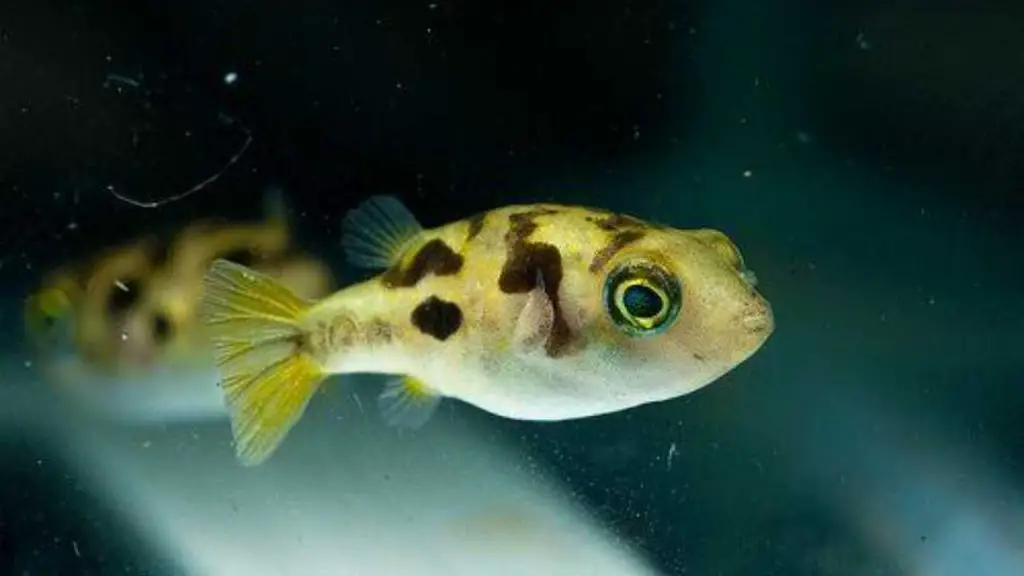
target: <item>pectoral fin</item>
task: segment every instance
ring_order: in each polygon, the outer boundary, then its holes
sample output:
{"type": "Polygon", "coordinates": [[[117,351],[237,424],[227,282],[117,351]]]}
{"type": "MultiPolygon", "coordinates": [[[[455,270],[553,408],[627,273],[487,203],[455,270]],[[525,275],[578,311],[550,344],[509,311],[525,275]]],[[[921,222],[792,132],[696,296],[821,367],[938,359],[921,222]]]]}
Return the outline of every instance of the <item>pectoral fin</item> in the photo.
{"type": "Polygon", "coordinates": [[[553,304],[546,293],[542,277],[539,272],[535,286],[527,295],[526,303],[517,319],[513,335],[513,344],[516,350],[523,352],[529,352],[543,347],[550,335],[554,325],[555,316],[553,304]]]}
{"type": "Polygon", "coordinates": [[[429,388],[424,382],[411,376],[402,376],[389,379],[378,399],[378,407],[385,421],[390,425],[404,428],[417,429],[424,425],[435,413],[441,401],[442,397],[429,388]]]}

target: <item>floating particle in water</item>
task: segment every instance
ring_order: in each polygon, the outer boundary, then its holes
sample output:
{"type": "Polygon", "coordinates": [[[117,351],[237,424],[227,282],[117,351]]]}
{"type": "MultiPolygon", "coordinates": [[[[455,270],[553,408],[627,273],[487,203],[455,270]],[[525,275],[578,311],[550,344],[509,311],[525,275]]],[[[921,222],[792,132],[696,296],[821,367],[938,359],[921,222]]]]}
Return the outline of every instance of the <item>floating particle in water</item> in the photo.
{"type": "Polygon", "coordinates": [[[859,49],[864,50],[870,50],[871,46],[870,42],[866,38],[864,32],[860,31],[856,36],[855,41],[859,49]]]}
{"type": "MultiPolygon", "coordinates": [[[[189,188],[179,193],[171,194],[155,200],[141,200],[119,190],[112,184],[108,184],[105,188],[110,195],[121,201],[136,207],[152,209],[161,207],[187,198],[203,190],[215,182],[242,158],[253,142],[252,132],[243,124],[234,118],[223,113],[219,113],[219,120],[222,124],[238,131],[244,136],[244,140],[228,160],[216,171],[201,181],[189,188]]],[[[144,92],[145,88],[142,84],[142,75],[138,79],[120,74],[112,73],[107,75],[103,87],[115,89],[120,95],[127,89],[144,92]]],[[[238,76],[237,72],[231,71],[224,75],[225,84],[231,84],[237,81],[238,76]]],[[[132,144],[138,146],[138,134],[133,132],[132,144]]],[[[185,135],[190,137],[190,132],[186,130],[185,135]]]]}
{"type": "Polygon", "coordinates": [[[148,201],[140,200],[120,192],[112,185],[106,185],[107,192],[119,200],[136,207],[152,209],[161,207],[187,198],[201,191],[215,182],[242,158],[253,142],[252,132],[245,126],[230,117],[223,115],[221,117],[222,122],[236,126],[245,135],[245,140],[240,147],[227,161],[221,168],[208,177],[185,191],[156,200],[148,201]]]}
{"type": "Polygon", "coordinates": [[[138,89],[142,86],[139,81],[129,76],[115,73],[109,73],[106,77],[102,86],[107,89],[114,89],[120,94],[126,89],[138,89]]]}

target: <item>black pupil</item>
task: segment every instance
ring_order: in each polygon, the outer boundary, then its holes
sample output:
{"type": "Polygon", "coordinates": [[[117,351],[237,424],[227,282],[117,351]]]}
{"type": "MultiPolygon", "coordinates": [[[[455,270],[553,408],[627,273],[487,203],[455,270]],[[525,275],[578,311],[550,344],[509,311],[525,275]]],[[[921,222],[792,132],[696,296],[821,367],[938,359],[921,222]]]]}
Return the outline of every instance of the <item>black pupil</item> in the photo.
{"type": "Polygon", "coordinates": [[[658,293],[649,287],[641,285],[634,285],[627,288],[623,295],[623,300],[624,306],[630,315],[640,318],[652,318],[658,315],[662,311],[664,304],[658,293]]]}

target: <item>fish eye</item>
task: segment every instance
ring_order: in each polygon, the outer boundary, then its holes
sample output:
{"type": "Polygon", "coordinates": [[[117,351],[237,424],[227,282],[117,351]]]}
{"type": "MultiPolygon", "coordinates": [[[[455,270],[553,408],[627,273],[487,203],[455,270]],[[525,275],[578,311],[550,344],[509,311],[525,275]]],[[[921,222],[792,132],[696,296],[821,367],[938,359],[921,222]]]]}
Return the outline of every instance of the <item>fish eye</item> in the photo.
{"type": "Polygon", "coordinates": [[[57,324],[69,312],[70,302],[64,292],[58,289],[48,289],[31,297],[29,301],[28,312],[28,320],[32,329],[37,332],[44,331],[49,331],[55,328],[57,324]]]}
{"type": "Polygon", "coordinates": [[[605,306],[614,324],[629,336],[649,336],[657,334],[671,326],[678,315],[682,302],[681,284],[677,278],[662,267],[646,262],[627,262],[613,270],[609,275],[605,285],[605,306]]]}

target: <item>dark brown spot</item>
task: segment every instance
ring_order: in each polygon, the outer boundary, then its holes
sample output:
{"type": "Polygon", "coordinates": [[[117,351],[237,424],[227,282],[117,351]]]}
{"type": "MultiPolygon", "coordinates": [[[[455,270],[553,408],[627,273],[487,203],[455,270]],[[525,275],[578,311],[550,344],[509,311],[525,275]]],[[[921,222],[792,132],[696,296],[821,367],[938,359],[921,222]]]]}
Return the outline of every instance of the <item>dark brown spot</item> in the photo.
{"type": "Polygon", "coordinates": [[[646,223],[631,216],[619,214],[609,214],[601,218],[597,218],[592,220],[596,226],[603,230],[611,232],[618,232],[626,229],[641,228],[645,227],[646,223]]]}
{"type": "Polygon", "coordinates": [[[468,242],[473,240],[477,236],[478,236],[483,229],[487,212],[481,212],[469,218],[468,223],[469,227],[466,241],[468,242]]]}
{"type": "Polygon", "coordinates": [[[411,323],[423,333],[432,336],[442,342],[458,331],[462,323],[462,313],[458,305],[440,299],[435,296],[431,296],[418,305],[411,314],[411,323]]]}
{"type": "Polygon", "coordinates": [[[704,356],[698,353],[694,352],[692,355],[694,359],[700,362],[704,362],[706,359],[704,356]]]}
{"type": "Polygon", "coordinates": [[[381,276],[381,281],[386,288],[407,287],[412,287],[429,274],[440,276],[456,275],[461,269],[463,264],[463,257],[452,250],[446,243],[439,239],[433,239],[421,247],[407,267],[402,268],[400,262],[388,270],[381,276]]]}
{"type": "Polygon", "coordinates": [[[256,263],[257,259],[253,251],[247,248],[241,248],[230,251],[221,257],[232,262],[248,267],[252,267],[256,263]]]}
{"type": "Polygon", "coordinates": [[[549,357],[556,358],[562,356],[567,352],[572,341],[572,335],[561,308],[558,293],[563,275],[561,255],[557,247],[549,244],[528,242],[528,238],[537,227],[535,220],[539,216],[553,214],[556,210],[546,209],[539,209],[529,212],[514,214],[509,217],[510,227],[506,235],[507,256],[499,278],[499,289],[506,294],[527,293],[536,288],[539,280],[543,285],[545,294],[551,303],[554,316],[551,331],[545,346],[545,350],[549,357]]]}
{"type": "Polygon", "coordinates": [[[172,243],[170,238],[155,236],[146,239],[144,244],[146,256],[150,265],[154,268],[159,268],[164,266],[169,263],[172,255],[172,243]]]}
{"type": "Polygon", "coordinates": [[[644,237],[645,233],[638,229],[632,229],[619,232],[613,236],[610,242],[603,248],[596,253],[588,269],[592,273],[600,272],[603,267],[621,250],[630,244],[644,237]]]}
{"type": "Polygon", "coordinates": [[[151,326],[153,338],[158,345],[163,344],[170,340],[173,334],[174,326],[169,316],[165,312],[156,311],[151,319],[151,326]]]}
{"type": "Polygon", "coordinates": [[[602,230],[610,232],[619,232],[630,229],[649,229],[662,230],[666,228],[665,226],[655,223],[642,220],[628,215],[618,214],[597,209],[591,209],[596,215],[587,217],[587,220],[594,224],[602,230]]]}

